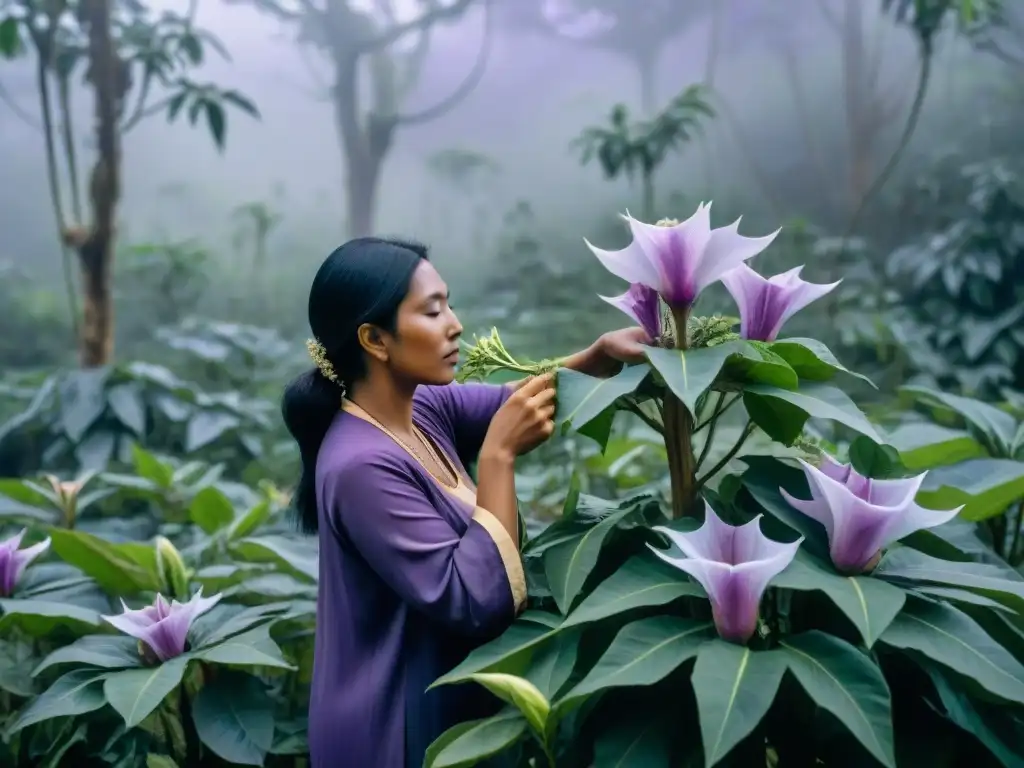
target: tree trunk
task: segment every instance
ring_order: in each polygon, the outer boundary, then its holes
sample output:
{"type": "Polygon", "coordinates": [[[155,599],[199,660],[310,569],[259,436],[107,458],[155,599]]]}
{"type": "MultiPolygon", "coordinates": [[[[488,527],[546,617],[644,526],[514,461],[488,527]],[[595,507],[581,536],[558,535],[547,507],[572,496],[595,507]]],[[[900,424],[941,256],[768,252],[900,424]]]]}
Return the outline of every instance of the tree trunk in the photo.
{"type": "Polygon", "coordinates": [[[91,229],[81,237],[71,239],[80,259],[82,273],[83,311],[80,346],[82,367],[97,367],[111,363],[114,346],[114,320],[111,279],[115,238],[114,225],[120,189],[120,154],[118,120],[118,105],[120,94],[118,71],[119,63],[112,41],[110,0],[87,0],[83,7],[89,38],[89,71],[95,99],[95,119],[98,157],[92,171],[90,183],[90,198],[93,220],[91,229]]]}
{"type": "Polygon", "coordinates": [[[875,135],[879,127],[874,124],[873,107],[866,69],[867,64],[863,28],[863,5],[861,0],[845,0],[842,27],[842,60],[844,87],[844,103],[849,145],[848,210],[851,214],[860,204],[871,183],[874,171],[873,153],[875,135]]]}

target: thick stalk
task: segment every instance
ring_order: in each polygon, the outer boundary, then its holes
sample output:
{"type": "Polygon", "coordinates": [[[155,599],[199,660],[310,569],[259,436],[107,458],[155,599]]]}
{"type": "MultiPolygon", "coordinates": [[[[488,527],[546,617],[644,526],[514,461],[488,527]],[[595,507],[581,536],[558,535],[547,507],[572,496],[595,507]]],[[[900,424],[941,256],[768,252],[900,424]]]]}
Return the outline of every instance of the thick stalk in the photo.
{"type": "MultiPolygon", "coordinates": [[[[692,443],[694,424],[693,419],[685,405],[668,389],[665,395],[664,417],[665,423],[665,440],[670,474],[672,503],[672,517],[677,519],[694,513],[696,497],[696,463],[692,443]]],[[[675,347],[684,352],[688,346],[687,326],[690,308],[680,309],[673,308],[675,347]]]]}

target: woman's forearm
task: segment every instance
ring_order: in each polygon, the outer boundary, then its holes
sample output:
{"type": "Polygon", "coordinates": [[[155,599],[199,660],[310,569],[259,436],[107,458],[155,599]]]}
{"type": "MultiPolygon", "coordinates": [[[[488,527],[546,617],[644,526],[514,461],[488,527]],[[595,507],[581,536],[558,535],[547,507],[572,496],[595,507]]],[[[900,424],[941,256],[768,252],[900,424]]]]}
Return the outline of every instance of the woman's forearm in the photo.
{"type": "Polygon", "coordinates": [[[519,538],[518,503],[516,493],[514,456],[508,452],[492,449],[485,444],[478,458],[477,467],[477,505],[492,513],[507,531],[518,548],[519,538]]]}
{"type": "Polygon", "coordinates": [[[604,337],[602,336],[587,348],[567,357],[562,360],[561,367],[599,378],[606,378],[616,374],[623,368],[623,363],[609,356],[604,348],[604,337]]]}

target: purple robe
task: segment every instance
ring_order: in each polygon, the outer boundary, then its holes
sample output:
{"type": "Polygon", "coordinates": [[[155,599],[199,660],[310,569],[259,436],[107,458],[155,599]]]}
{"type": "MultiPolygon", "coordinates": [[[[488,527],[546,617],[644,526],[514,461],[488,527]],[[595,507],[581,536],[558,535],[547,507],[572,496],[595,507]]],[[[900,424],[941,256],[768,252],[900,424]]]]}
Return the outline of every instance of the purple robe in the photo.
{"type": "MultiPolygon", "coordinates": [[[[347,403],[330,428],[318,456],[316,478],[319,513],[319,582],[315,650],[309,719],[309,740],[312,768],[420,768],[426,747],[450,725],[494,713],[497,700],[477,685],[426,687],[460,662],[474,648],[505,631],[525,602],[526,590],[521,558],[514,542],[494,515],[476,506],[476,491],[464,478],[456,490],[441,485],[411,452],[375,426],[357,406],[347,403]]],[[[491,419],[510,392],[507,388],[478,384],[418,387],[414,402],[414,421],[465,479],[467,465],[476,459],[491,419]]]]}

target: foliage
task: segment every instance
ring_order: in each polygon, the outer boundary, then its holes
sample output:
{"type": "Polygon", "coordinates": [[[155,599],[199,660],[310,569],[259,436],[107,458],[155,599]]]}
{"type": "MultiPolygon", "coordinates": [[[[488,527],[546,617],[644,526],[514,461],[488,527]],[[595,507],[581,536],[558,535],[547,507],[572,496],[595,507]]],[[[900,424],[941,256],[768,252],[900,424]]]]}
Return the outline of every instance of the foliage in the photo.
{"type": "MultiPolygon", "coordinates": [[[[913,501],[922,478],[909,477],[909,467],[956,465],[957,457],[934,431],[918,425],[916,446],[895,441],[862,414],[840,387],[856,378],[814,339],[738,340],[697,347],[692,332],[676,333],[672,345],[649,348],[647,359],[606,380],[559,370],[557,424],[606,446],[617,412],[638,414],[663,436],[669,464],[683,436],[701,499],[680,508],[675,497],[687,487],[672,479],[673,516],[669,517],[658,494],[645,491],[610,502],[569,489],[562,516],[523,547],[531,602],[511,628],[433,684],[482,685],[508,704],[497,716],[453,727],[432,745],[426,764],[435,768],[471,764],[497,754],[515,755],[518,765],[911,765],[960,765],[980,759],[1014,765],[1013,745],[1024,727],[1024,580],[976,534],[973,510],[997,516],[1007,504],[994,505],[962,474],[922,488],[916,502],[945,509],[964,503],[961,520],[945,523],[957,510],[928,512],[913,501]],[[917,521],[862,551],[854,568],[844,547],[863,548],[872,515],[917,521]],[[807,430],[820,419],[839,423],[841,440],[831,445],[807,430]],[[755,611],[749,633],[730,634],[730,621],[755,611]],[[690,421],[668,421],[670,399],[684,404],[690,421]],[[744,452],[744,445],[753,432],[767,438],[768,450],[744,452]],[[733,446],[711,459],[716,440],[733,446]],[[765,560],[756,551],[789,551],[765,560]],[[910,489],[910,496],[896,502],[897,487],[910,489]],[[849,465],[839,464],[827,454],[846,455],[849,465]],[[793,456],[824,465],[794,464],[793,456]],[[763,571],[759,588],[748,579],[763,571]],[[730,416],[742,426],[729,430],[730,416]]],[[[1018,451],[1014,424],[989,423],[989,407],[922,391],[968,423],[963,436],[990,451],[1018,451]]],[[[477,353],[499,366],[512,355],[492,341],[477,353]]],[[[988,466],[969,470],[970,478],[993,474],[988,466]]],[[[644,252],[654,258],[653,233],[644,252]]]]}

